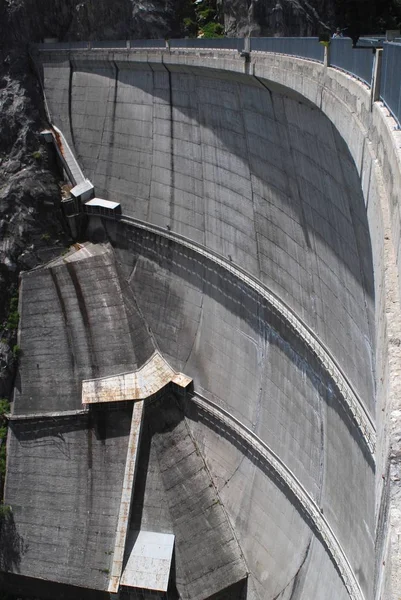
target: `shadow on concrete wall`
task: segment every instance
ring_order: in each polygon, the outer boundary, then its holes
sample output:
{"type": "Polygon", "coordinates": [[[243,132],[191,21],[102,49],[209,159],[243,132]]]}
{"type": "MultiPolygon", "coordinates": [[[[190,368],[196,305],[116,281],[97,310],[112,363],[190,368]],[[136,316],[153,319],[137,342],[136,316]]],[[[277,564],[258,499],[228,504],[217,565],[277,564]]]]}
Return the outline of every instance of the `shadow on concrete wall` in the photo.
{"type": "Polygon", "coordinates": [[[207,598],[207,600],[246,600],[247,596],[247,579],[236,583],[207,598]]]}
{"type": "Polygon", "coordinates": [[[221,421],[200,407],[189,402],[185,404],[185,416],[192,421],[201,423],[216,433],[219,437],[224,438],[252,462],[261,472],[268,477],[295,509],[305,523],[326,549],[329,557],[340,578],[342,578],[341,574],[315,523],[310,517],[297,497],[292,491],[284,480],[265,458],[234,429],[229,426],[228,423],[221,421]]]}
{"type": "MultiPolygon", "coordinates": [[[[202,257],[191,250],[154,234],[135,229],[120,223],[118,240],[126,240],[126,233],[131,233],[130,240],[124,245],[132,252],[153,262],[158,269],[166,271],[207,295],[234,315],[243,320],[253,329],[258,338],[264,330],[269,343],[273,345],[290,360],[296,369],[306,376],[319,395],[339,416],[346,426],[349,433],[358,445],[370,469],[374,471],[374,461],[359,428],[357,427],[350,411],[334,381],[309,347],[265,300],[235,276],[206,258],[202,257]]],[[[181,300],[177,299],[175,314],[179,313],[181,300]]],[[[141,282],[136,279],[134,285],[140,287],[141,282]]],[[[167,276],[164,281],[167,287],[169,280],[167,276]]],[[[147,314],[146,306],[141,309],[147,314]]]]}
{"type": "MultiPolygon", "coordinates": [[[[271,140],[265,156],[259,157],[259,147],[253,147],[247,137],[253,130],[248,131],[241,99],[246,97],[248,89],[260,95],[254,105],[246,109],[250,115],[253,111],[267,123],[278,142],[274,150],[274,154],[281,157],[281,168],[286,178],[295,177],[300,180],[297,193],[288,187],[282,197],[296,214],[304,236],[306,246],[310,246],[310,234],[312,230],[350,272],[370,298],[374,298],[374,280],[369,229],[360,180],[348,147],[329,119],[315,106],[291,89],[280,87],[280,93],[273,91],[278,88],[273,82],[264,81],[264,87],[251,78],[240,74],[227,74],[210,70],[210,72],[192,67],[193,73],[136,71],[136,78],[123,80],[124,87],[131,86],[154,96],[162,103],[170,107],[170,134],[174,139],[174,126],[172,109],[182,114],[182,122],[210,130],[218,138],[222,148],[243,161],[249,169],[249,173],[269,185],[269,157],[271,140]],[[332,151],[338,160],[336,166],[340,172],[352,223],[359,260],[355,262],[349,252],[345,251],[340,231],[336,231],[336,236],[327,237],[327,225],[333,226],[327,213],[328,222],[323,219],[314,219],[312,223],[305,216],[304,204],[308,203],[308,190],[302,186],[303,166],[295,162],[294,155],[297,144],[297,134],[281,102],[284,97],[291,98],[295,104],[315,114],[315,120],[321,119],[321,127],[328,131],[332,151]],[[232,129],[217,122],[219,116],[213,114],[213,104],[205,104],[204,98],[209,88],[209,98],[215,97],[215,105],[218,106],[218,92],[222,90],[222,83],[228,87],[228,95],[238,95],[238,108],[226,107],[226,112],[241,113],[240,123],[232,129]],[[188,97],[188,106],[177,100],[183,91],[188,97]],[[215,81],[216,91],[211,87],[203,89],[202,82],[215,81]],[[266,161],[263,170],[256,158],[266,161]],[[340,155],[347,157],[347,166],[343,165],[344,158],[340,155]],[[201,93],[203,100],[197,97],[201,93]],[[242,132],[236,131],[239,126],[242,132]]],[[[110,62],[110,68],[99,67],[80,61],[77,71],[96,74],[107,80],[123,75],[110,62]]],[[[115,105],[119,98],[113,93],[111,141],[108,156],[110,162],[115,141],[115,105]]],[[[318,184],[316,189],[320,195],[322,206],[330,204],[329,194],[321,192],[318,184]]],[[[98,192],[114,199],[112,190],[99,188],[98,192]]],[[[323,155],[328,154],[329,146],[319,140],[323,155]]],[[[171,169],[174,169],[173,146],[171,142],[171,169]]],[[[321,168],[331,161],[321,159],[321,168]]],[[[112,88],[117,90],[117,82],[113,80],[112,88]]],[[[86,160],[83,156],[82,161],[84,169],[86,160]]],[[[77,141],[81,132],[78,127],[77,141]]],[[[315,132],[311,130],[310,135],[315,136],[315,132]]],[[[278,158],[274,157],[273,166],[278,158]]],[[[74,91],[70,89],[70,97],[74,91]]],[[[315,127],[320,128],[316,121],[315,127]]]]}
{"type": "Polygon", "coordinates": [[[18,572],[22,555],[28,550],[28,546],[18,532],[15,523],[13,513],[11,512],[0,516],[0,571],[11,571],[18,572]]]}
{"type": "Polygon", "coordinates": [[[38,447],[51,445],[55,446],[64,453],[68,451],[65,435],[75,431],[92,431],[97,440],[103,442],[108,439],[127,435],[126,421],[132,411],[132,403],[121,403],[113,404],[109,403],[105,406],[91,406],[86,414],[49,417],[35,417],[25,420],[10,420],[9,425],[14,435],[22,447],[27,448],[31,446],[38,447]],[[121,413],[125,426],[119,427],[120,419],[117,413],[121,413]],[[110,420],[110,412],[113,412],[114,419],[110,420]]]}

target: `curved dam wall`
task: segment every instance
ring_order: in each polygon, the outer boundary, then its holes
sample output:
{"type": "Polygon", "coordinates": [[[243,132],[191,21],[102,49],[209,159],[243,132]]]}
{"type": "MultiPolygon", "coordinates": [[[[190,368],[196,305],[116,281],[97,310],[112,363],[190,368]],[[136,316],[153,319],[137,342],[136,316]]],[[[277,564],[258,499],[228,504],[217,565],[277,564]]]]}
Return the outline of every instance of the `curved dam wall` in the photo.
{"type": "MultiPolygon", "coordinates": [[[[258,277],[292,307],[316,332],[337,358],[368,408],[373,414],[373,395],[372,359],[374,328],[373,305],[373,275],[368,227],[359,179],[346,146],[328,119],[311,105],[270,91],[250,79],[209,73],[172,72],[118,62],[94,63],[76,59],[71,74],[71,135],[85,175],[93,181],[98,195],[121,202],[123,213],[172,229],[220,253],[258,277]]],[[[58,81],[49,81],[47,87],[57,93],[58,81]]],[[[53,113],[54,103],[50,94],[49,104],[53,113]]]]}
{"type": "MultiPolygon", "coordinates": [[[[150,326],[161,351],[175,368],[192,374],[195,389],[226,409],[265,441],[284,462],[317,502],[344,548],[367,598],[372,597],[373,532],[374,528],[374,462],[325,372],[317,363],[309,349],[302,345],[261,299],[224,270],[162,238],[133,231],[130,226],[105,223],[109,235],[116,243],[118,255],[136,295],[140,309],[150,326]]],[[[190,419],[190,426],[196,438],[234,525],[256,589],[257,598],[298,598],[293,590],[298,589],[299,598],[347,598],[347,592],[331,561],[330,556],[294,497],[276,481],[242,444],[210,426],[209,422],[197,417],[190,419]]]]}
{"type": "MultiPolygon", "coordinates": [[[[399,160],[388,124],[377,104],[371,112],[370,99],[362,84],[343,74],[305,60],[254,53],[249,64],[234,53],[200,52],[151,53],[97,52],[42,52],[45,88],[52,117],[72,143],[86,176],[94,182],[97,195],[121,202],[123,213],[175,231],[209,247],[258,277],[311,327],[333,355],[371,415],[379,414],[375,490],[373,462],[330,380],[310,355],[245,287],[171,242],[147,241],[129,227],[104,224],[119,253],[129,283],[135,282],[137,298],[160,348],[174,366],[194,378],[195,389],[226,408],[270,445],[318,500],[346,553],[366,598],[374,598],[374,545],[376,536],[376,598],[396,598],[398,550],[391,526],[396,525],[390,507],[396,492],[390,485],[389,447],[395,445],[389,420],[397,398],[399,311],[396,259],[399,236],[397,189],[400,179],[399,160]]],[[[200,418],[188,420],[237,532],[253,579],[256,598],[302,599],[347,597],[346,590],[325,548],[295,505],[244,450],[200,418]]]]}

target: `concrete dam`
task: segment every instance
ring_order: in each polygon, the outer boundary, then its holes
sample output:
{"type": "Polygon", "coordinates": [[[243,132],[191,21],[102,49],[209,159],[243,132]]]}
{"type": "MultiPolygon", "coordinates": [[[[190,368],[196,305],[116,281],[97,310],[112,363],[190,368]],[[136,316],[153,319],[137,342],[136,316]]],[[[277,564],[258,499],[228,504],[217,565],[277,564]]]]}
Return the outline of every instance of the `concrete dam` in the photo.
{"type": "Polygon", "coordinates": [[[398,273],[400,154],[389,118],[362,83],[344,73],[316,62],[261,52],[243,56],[236,51],[148,49],[54,49],[39,52],[42,83],[55,143],[72,187],[73,220],[89,242],[76,244],[64,256],[21,276],[19,344],[22,350],[9,429],[5,502],[13,507],[0,562],[7,588],[48,598],[181,598],[187,600],[348,600],[398,599],[399,534],[396,467],[390,460],[396,448],[400,325],[398,273]]]}

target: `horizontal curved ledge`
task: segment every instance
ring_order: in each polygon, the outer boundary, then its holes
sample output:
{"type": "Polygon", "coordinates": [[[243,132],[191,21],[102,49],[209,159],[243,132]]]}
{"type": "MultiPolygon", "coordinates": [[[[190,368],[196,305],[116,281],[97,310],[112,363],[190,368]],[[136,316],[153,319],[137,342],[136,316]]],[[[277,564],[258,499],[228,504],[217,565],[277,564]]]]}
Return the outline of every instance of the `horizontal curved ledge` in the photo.
{"type": "Polygon", "coordinates": [[[201,244],[174,232],[165,230],[158,226],[149,224],[134,218],[125,215],[117,221],[141,229],[173,241],[192,250],[228,271],[266,300],[276,311],[295,333],[313,352],[336,385],[342,396],[366,444],[374,458],[376,439],[376,432],[374,423],[363,403],[342,371],[336,360],[329,350],[306,323],[281,299],[270,290],[258,279],[236,264],[230,261],[221,255],[207,248],[201,244]]]}
{"type": "Polygon", "coordinates": [[[338,570],[350,597],[354,600],[365,600],[365,597],[350,563],[343,548],[317,503],[292,472],[274,451],[253,432],[227,411],[218,405],[197,392],[191,395],[191,400],[199,407],[230,427],[250,446],[261,456],[265,459],[271,468],[275,471],[288,487],[297,499],[318,531],[330,555],[338,570]]]}
{"type": "Polygon", "coordinates": [[[40,413],[32,413],[22,414],[6,413],[5,418],[9,421],[20,421],[37,420],[56,419],[60,418],[87,415],[89,412],[89,408],[84,408],[82,409],[76,409],[63,411],[59,411],[40,413]]]}
{"type": "Polygon", "coordinates": [[[140,368],[135,371],[101,378],[82,381],[82,402],[83,406],[97,403],[122,402],[129,400],[137,401],[146,399],[151,396],[155,395],[170,383],[172,383],[186,390],[193,380],[182,373],[177,373],[169,364],[159,352],[155,351],[152,355],[140,368]]]}

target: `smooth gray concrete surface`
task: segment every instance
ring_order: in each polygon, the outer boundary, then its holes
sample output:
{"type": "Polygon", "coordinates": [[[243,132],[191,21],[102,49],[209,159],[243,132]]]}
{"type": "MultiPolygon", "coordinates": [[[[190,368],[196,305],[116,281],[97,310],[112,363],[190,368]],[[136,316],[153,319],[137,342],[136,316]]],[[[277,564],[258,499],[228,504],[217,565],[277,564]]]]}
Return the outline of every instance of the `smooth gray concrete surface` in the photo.
{"type": "MultiPolygon", "coordinates": [[[[371,598],[372,586],[374,519],[374,467],[369,451],[334,391],[325,373],[282,323],[275,318],[257,297],[227,273],[206,261],[200,264],[199,257],[181,247],[120,225],[116,239],[122,240],[127,235],[124,246],[118,253],[127,273],[134,268],[131,282],[142,311],[154,334],[159,348],[175,368],[190,373],[194,379],[194,387],[226,409],[250,428],[274,450],[319,503],[346,552],[367,598],[371,598]]],[[[265,585],[263,573],[269,571],[271,593],[282,585],[282,576],[287,582],[292,578],[284,567],[285,560],[280,562],[282,572],[273,565],[271,555],[267,552],[255,562],[254,556],[243,548],[247,562],[260,586],[265,585]]],[[[266,532],[270,521],[276,523],[277,517],[271,510],[270,502],[264,490],[244,526],[244,536],[251,549],[255,529],[266,532]]],[[[287,538],[292,539],[292,521],[286,514],[281,525],[287,538]]],[[[205,452],[206,460],[215,460],[213,446],[205,452]]],[[[284,544],[286,557],[292,556],[292,551],[284,544]]],[[[237,465],[226,470],[226,479],[237,465]]],[[[241,497],[234,493],[233,502],[241,497]]],[[[252,511],[250,502],[245,512],[252,511]]]]}
{"type": "Polygon", "coordinates": [[[146,326],[136,307],[132,291],[127,288],[121,289],[113,253],[107,246],[101,248],[89,247],[52,262],[48,267],[23,274],[21,284],[21,324],[19,341],[23,354],[15,388],[14,413],[25,414],[77,409],[81,407],[81,380],[116,374],[137,369],[153,353],[154,347],[146,326]]]}
{"type": "Polygon", "coordinates": [[[223,429],[199,411],[191,411],[188,423],[202,454],[207,457],[207,464],[223,502],[233,522],[256,585],[259,598],[276,598],[288,600],[305,600],[313,598],[329,598],[333,600],[346,600],[349,596],[323,545],[315,535],[291,496],[287,494],[264,464],[248,450],[243,448],[239,439],[228,430],[223,429]]]}
{"type": "MultiPolygon", "coordinates": [[[[144,436],[140,457],[140,471],[137,476],[139,485],[135,489],[131,526],[133,531],[139,528],[162,533],[173,533],[175,537],[175,571],[174,576],[179,597],[185,600],[205,600],[246,579],[247,568],[241,551],[220,499],[207,470],[204,460],[192,438],[186,421],[173,396],[166,396],[146,409],[144,428],[144,436]]],[[[229,596],[232,600],[240,600],[240,596],[236,593],[229,596]]],[[[130,551],[129,545],[126,550],[128,556],[130,551]]]]}
{"type": "Polygon", "coordinates": [[[14,526],[6,540],[2,539],[2,569],[27,576],[88,588],[106,590],[113,551],[131,420],[132,406],[106,412],[91,411],[88,415],[22,422],[16,421],[10,423],[8,448],[9,457],[5,496],[6,502],[12,506],[14,526]]]}

